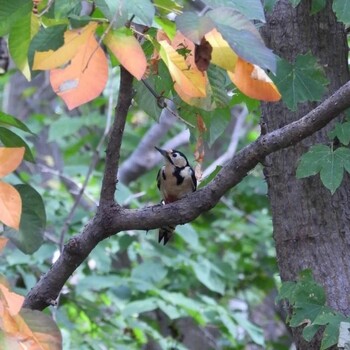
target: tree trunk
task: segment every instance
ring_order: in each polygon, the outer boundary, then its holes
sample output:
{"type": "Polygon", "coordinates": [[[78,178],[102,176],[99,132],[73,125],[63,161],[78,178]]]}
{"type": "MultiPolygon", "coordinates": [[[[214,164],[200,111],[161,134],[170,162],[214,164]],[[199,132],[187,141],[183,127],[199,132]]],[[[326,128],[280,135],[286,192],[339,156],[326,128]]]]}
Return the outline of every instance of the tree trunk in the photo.
{"type": "MultiPolygon", "coordinates": [[[[324,286],[327,294],[328,305],[346,315],[350,315],[350,208],[349,177],[345,176],[342,185],[333,196],[322,184],[318,175],[302,180],[296,179],[296,168],[300,157],[312,144],[319,143],[329,144],[327,133],[332,127],[333,123],[320,131],[296,145],[268,156],[264,165],[273,217],[274,237],[276,245],[278,263],[282,281],[294,281],[301,270],[311,268],[316,280],[324,286]]],[[[273,12],[267,16],[267,23],[262,32],[268,46],[280,56],[292,63],[298,55],[311,52],[325,71],[329,81],[327,97],[350,79],[347,62],[348,50],[344,26],[337,21],[331,6],[331,1],[327,1],[326,9],[316,14],[310,16],[311,0],[304,0],[294,9],[288,0],[278,0],[273,12]]],[[[298,119],[317,106],[314,102],[299,104],[297,112],[290,112],[283,103],[264,104],[262,108],[263,113],[262,120],[268,132],[281,127],[298,119]]],[[[298,349],[320,349],[319,336],[310,343],[303,341],[299,330],[294,330],[294,338],[298,349]]]]}

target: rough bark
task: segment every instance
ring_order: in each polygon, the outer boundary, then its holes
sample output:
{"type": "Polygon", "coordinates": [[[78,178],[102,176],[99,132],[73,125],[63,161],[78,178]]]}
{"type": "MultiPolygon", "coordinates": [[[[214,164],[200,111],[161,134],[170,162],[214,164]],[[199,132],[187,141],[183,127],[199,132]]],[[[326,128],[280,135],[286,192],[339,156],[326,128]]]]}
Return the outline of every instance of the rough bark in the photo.
{"type": "MultiPolygon", "coordinates": [[[[318,176],[300,180],[296,179],[295,173],[299,158],[313,144],[318,143],[329,144],[327,133],[332,127],[332,122],[326,127],[294,146],[274,153],[266,157],[265,170],[273,218],[274,236],[276,244],[278,264],[282,280],[294,281],[301,270],[311,267],[315,277],[326,289],[328,305],[346,315],[350,315],[350,248],[349,176],[345,178],[342,185],[333,196],[321,183],[318,176]]],[[[326,8],[316,15],[310,15],[311,1],[305,0],[296,8],[292,8],[289,0],[281,0],[276,3],[273,13],[267,17],[267,24],[263,31],[266,42],[278,55],[291,62],[300,54],[311,52],[323,67],[330,82],[327,95],[331,94],[349,79],[347,60],[348,50],[344,26],[338,22],[331,8],[331,1],[327,2],[326,8]]],[[[264,105],[262,121],[266,126],[267,133],[297,120],[315,108],[316,103],[302,103],[294,114],[282,103],[264,105]]],[[[294,336],[298,349],[320,349],[319,336],[311,343],[304,342],[300,336],[300,330],[294,330],[294,336]]]]}

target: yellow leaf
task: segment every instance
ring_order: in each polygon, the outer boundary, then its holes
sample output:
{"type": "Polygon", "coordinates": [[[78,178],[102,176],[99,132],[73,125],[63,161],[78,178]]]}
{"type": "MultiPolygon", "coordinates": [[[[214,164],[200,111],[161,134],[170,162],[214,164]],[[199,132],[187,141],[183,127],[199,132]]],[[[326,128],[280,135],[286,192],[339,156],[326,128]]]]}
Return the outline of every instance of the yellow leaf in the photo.
{"type": "Polygon", "coordinates": [[[265,72],[264,70],[257,66],[243,60],[244,59],[239,58],[236,65],[235,73],[227,72],[231,80],[237,87],[241,91],[248,96],[255,99],[271,102],[280,101],[281,96],[277,88],[272,81],[265,72]]]}
{"type": "Polygon", "coordinates": [[[7,175],[16,169],[22,161],[24,156],[25,148],[23,147],[10,148],[4,147],[0,147],[0,178],[5,176],[7,175]]]}
{"type": "Polygon", "coordinates": [[[63,69],[55,69],[50,71],[50,80],[52,87],[56,94],[62,98],[70,110],[92,100],[101,94],[106,84],[108,76],[108,65],[106,57],[103,51],[92,34],[85,43],[84,45],[80,45],[78,52],[67,67],[63,69]]]}
{"type": "Polygon", "coordinates": [[[0,181],[0,221],[4,223],[4,224],[17,230],[19,229],[20,220],[22,209],[22,201],[19,193],[14,187],[9,184],[0,181]]]}
{"type": "Polygon", "coordinates": [[[205,35],[206,40],[209,42],[212,47],[211,62],[212,63],[228,71],[234,72],[238,57],[236,53],[232,50],[228,43],[224,40],[221,34],[214,28],[214,29],[205,35]]]}
{"type": "Polygon", "coordinates": [[[175,83],[175,89],[181,89],[184,93],[190,97],[204,97],[206,93],[206,82],[205,75],[196,68],[195,65],[191,66],[187,65],[184,57],[177,52],[167,41],[160,41],[160,56],[167,66],[172,77],[175,83]]]}
{"type": "Polygon", "coordinates": [[[147,66],[147,61],[144,53],[137,39],[135,38],[130,30],[126,31],[125,29],[121,29],[114,31],[109,31],[104,39],[104,43],[111,51],[122,65],[134,76],[139,80],[142,78],[145,73],[147,66]]]}
{"type": "Polygon", "coordinates": [[[97,26],[97,22],[90,22],[88,25],[82,28],[71,30],[66,31],[64,35],[64,45],[55,51],[51,50],[43,52],[36,52],[34,56],[33,70],[48,70],[59,67],[65,64],[73,58],[81,48],[81,46],[85,44],[89,38],[93,37],[97,26]]]}

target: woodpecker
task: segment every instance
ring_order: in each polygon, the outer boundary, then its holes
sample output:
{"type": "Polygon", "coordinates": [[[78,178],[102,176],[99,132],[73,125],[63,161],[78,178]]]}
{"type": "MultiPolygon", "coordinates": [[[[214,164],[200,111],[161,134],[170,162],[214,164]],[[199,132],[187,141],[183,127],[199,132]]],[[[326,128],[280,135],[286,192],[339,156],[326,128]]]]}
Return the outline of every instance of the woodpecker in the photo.
{"type": "MultiPolygon", "coordinates": [[[[175,150],[165,150],[155,147],[162,155],[165,160],[165,164],[159,171],[157,177],[157,185],[162,195],[164,204],[172,203],[195,191],[197,187],[197,180],[194,171],[189,164],[187,158],[182,152],[175,150]]],[[[159,237],[158,241],[159,243],[164,239],[164,245],[168,242],[175,229],[175,226],[167,226],[159,229],[159,237]]]]}

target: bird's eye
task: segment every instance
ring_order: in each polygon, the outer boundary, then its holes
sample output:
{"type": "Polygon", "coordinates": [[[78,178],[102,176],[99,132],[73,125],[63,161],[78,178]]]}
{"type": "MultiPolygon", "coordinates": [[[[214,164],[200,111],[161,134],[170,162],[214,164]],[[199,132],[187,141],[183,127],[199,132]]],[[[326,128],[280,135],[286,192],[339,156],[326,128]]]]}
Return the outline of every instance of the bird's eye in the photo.
{"type": "Polygon", "coordinates": [[[177,153],[174,153],[173,156],[174,158],[177,157],[177,153]]]}

